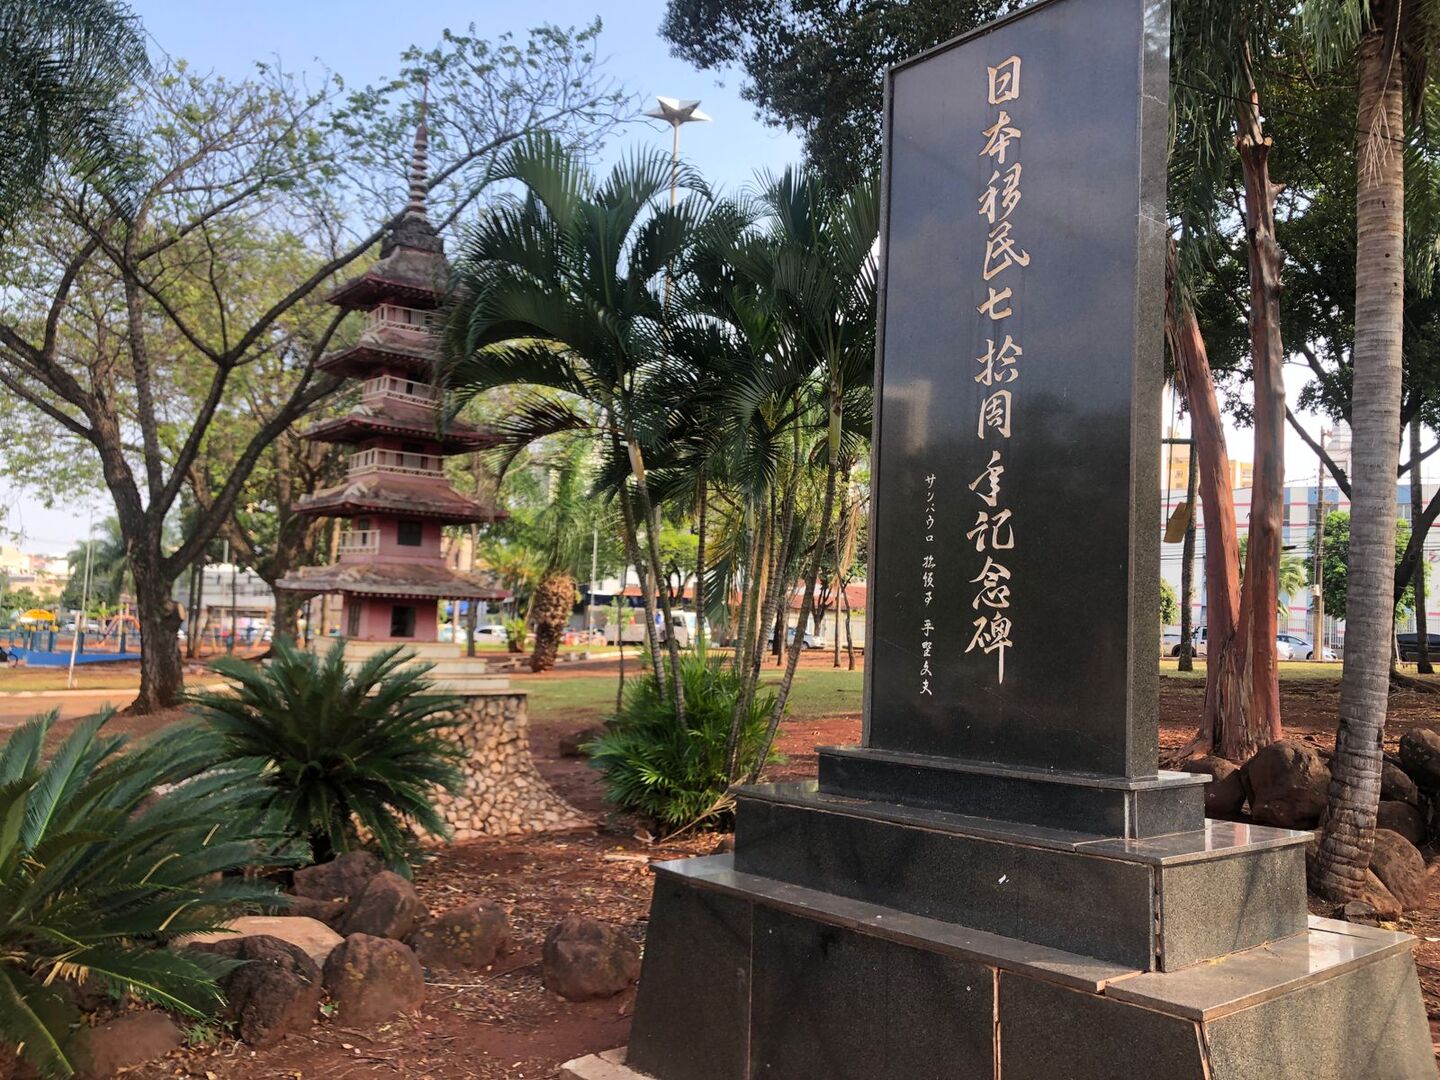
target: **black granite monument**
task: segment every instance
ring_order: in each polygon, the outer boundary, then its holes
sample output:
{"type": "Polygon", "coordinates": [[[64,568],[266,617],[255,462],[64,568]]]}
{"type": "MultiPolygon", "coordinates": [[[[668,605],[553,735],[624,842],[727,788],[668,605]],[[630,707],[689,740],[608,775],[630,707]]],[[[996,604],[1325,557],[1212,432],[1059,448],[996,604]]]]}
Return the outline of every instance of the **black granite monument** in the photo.
{"type": "Polygon", "coordinates": [[[821,749],[818,782],[740,789],[735,854],[659,864],[629,1056],[571,1063],[573,1077],[650,1076],[663,1080],[1115,1080],[1406,1080],[1437,1075],[1408,937],[1306,916],[1303,833],[1204,820],[1202,777],[1157,771],[1158,469],[1169,22],[1166,0],[1045,0],[894,68],[887,77],[883,248],[863,746],[821,749]]]}

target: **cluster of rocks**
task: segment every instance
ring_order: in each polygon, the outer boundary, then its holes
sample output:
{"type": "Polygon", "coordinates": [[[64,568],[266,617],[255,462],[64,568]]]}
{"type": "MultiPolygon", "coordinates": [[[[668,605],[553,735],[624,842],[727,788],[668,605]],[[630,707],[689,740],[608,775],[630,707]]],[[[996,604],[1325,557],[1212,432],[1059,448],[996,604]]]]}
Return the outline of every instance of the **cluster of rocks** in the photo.
{"type": "MultiPolygon", "coordinates": [[[[407,878],[385,869],[376,856],[362,850],[294,873],[293,891],[277,914],[236,918],[224,930],[172,942],[171,949],[210,954],[236,962],[219,980],[226,1004],[222,1017],[244,1042],[257,1049],[275,1045],[290,1033],[306,1031],[326,1014],[348,1027],[372,1026],[420,1008],[425,998],[425,971],[473,971],[489,969],[511,944],[511,923],[503,907],[483,900],[435,914],[428,910],[407,878]]],[[[639,977],[639,945],[619,929],[591,918],[571,915],[559,923],[545,938],[542,955],[543,984],[552,992],[575,1002],[620,994],[639,977]]],[[[84,1077],[100,1078],[162,1057],[185,1042],[181,1027],[163,1011],[130,1009],[87,1028],[82,1051],[87,1064],[84,1077]]],[[[0,1080],[20,1080],[17,1059],[0,1045],[0,1080]]],[[[107,1008],[100,1000],[80,1003],[87,1012],[107,1008]]]]}
{"type": "MultiPolygon", "coordinates": [[[[1401,737],[1398,755],[1385,755],[1375,843],[1361,906],[1354,912],[1389,920],[1424,905],[1431,866],[1440,866],[1440,733],[1426,727],[1413,728],[1401,737]]],[[[1205,793],[1206,816],[1316,832],[1308,852],[1312,863],[1323,828],[1330,780],[1329,753],[1296,740],[1280,740],[1263,748],[1241,765],[1210,755],[1193,758],[1179,766],[1185,771],[1212,776],[1205,793]]]]}
{"type": "Polygon", "coordinates": [[[436,808],[451,827],[456,842],[486,836],[555,831],[588,827],[594,824],[557,795],[537,772],[529,748],[526,694],[497,692],[467,696],[464,707],[456,713],[451,735],[465,749],[464,782],[458,794],[438,793],[435,798],[436,808]]]}

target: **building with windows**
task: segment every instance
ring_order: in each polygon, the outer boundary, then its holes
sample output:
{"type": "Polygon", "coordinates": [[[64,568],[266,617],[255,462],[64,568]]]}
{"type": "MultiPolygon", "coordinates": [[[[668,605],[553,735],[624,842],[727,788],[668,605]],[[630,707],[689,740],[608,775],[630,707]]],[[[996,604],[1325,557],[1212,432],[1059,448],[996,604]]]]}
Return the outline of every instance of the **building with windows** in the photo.
{"type": "MultiPolygon", "coordinates": [[[[1318,485],[1312,483],[1286,486],[1284,496],[1283,555],[1309,561],[1321,508],[1317,497],[1318,485]]],[[[1280,617],[1279,629],[1312,641],[1313,598],[1308,584],[1284,599],[1289,613],[1280,617]]],[[[1193,575],[1192,618],[1195,626],[1204,625],[1206,607],[1204,574],[1205,530],[1203,511],[1197,497],[1197,529],[1193,575]]],[[[1183,544],[1178,542],[1161,544],[1162,577],[1171,583],[1179,597],[1183,562],[1183,544]]],[[[1233,490],[1238,533],[1243,537],[1248,530],[1252,492],[1248,487],[1233,490]]],[[[1440,579],[1432,570],[1427,591],[1427,622],[1432,628],[1440,625],[1440,579]]],[[[1162,530],[1177,506],[1185,501],[1186,491],[1183,476],[1180,484],[1162,492],[1162,530]]],[[[1324,512],[1349,511],[1350,500],[1332,483],[1324,486],[1324,512]]],[[[1345,621],[1326,615],[1325,644],[1338,652],[1343,640],[1345,621]]],[[[1440,563],[1440,529],[1432,529],[1426,539],[1422,555],[1431,568],[1440,563]]],[[[1408,521],[1411,515],[1409,483],[1398,483],[1396,493],[1396,518],[1408,521]]],[[[1414,614],[1405,615],[1397,625],[1398,633],[1414,629],[1414,614]]],[[[1423,503],[1435,494],[1437,482],[1422,482],[1423,503]]]]}

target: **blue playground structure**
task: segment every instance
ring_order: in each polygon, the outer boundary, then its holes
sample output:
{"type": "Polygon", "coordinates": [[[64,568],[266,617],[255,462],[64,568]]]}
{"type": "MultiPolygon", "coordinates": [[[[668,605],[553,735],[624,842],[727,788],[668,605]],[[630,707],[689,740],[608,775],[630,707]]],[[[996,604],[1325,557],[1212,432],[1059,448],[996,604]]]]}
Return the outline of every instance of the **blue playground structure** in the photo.
{"type": "MultiPolygon", "coordinates": [[[[54,630],[21,629],[0,631],[0,643],[8,654],[29,667],[69,667],[73,637],[54,630]]],[[[86,651],[86,634],[81,631],[75,659],[76,665],[91,664],[138,662],[141,658],[138,635],[121,634],[117,650],[86,651]]],[[[103,643],[107,635],[95,635],[103,643]]]]}

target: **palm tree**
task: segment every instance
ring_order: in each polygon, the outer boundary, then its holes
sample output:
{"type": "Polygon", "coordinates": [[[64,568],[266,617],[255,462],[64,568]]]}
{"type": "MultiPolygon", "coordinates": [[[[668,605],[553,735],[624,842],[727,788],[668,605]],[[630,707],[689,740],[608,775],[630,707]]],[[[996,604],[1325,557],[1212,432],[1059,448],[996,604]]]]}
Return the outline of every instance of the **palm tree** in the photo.
{"type": "Polygon", "coordinates": [[[535,630],[535,646],[531,661],[531,671],[540,672],[554,668],[559,645],[575,603],[575,567],[592,534],[592,527],[599,527],[583,486],[586,446],[581,440],[571,440],[548,468],[548,502],[534,523],[534,531],[545,560],[531,606],[531,617],[535,630]]]}
{"type": "Polygon", "coordinates": [[[791,689],[813,603],[819,570],[830,540],[841,463],[854,457],[854,442],[847,444],[846,413],[850,406],[862,412],[867,431],[873,381],[877,277],[876,240],[879,230],[878,184],[872,179],[863,180],[838,196],[830,194],[818,173],[787,172],[764,187],[760,201],[771,212],[767,246],[772,256],[748,270],[768,271],[785,330],[786,346],[809,372],[809,399],[818,414],[823,441],[818,449],[825,468],[824,495],[804,578],[795,639],[790,643],[785,670],[770,715],[764,747],[754,760],[748,782],[755,781],[768,756],[791,689]]]}
{"type": "MultiPolygon", "coordinates": [[[[650,650],[656,684],[664,684],[655,626],[655,592],[662,574],[647,456],[675,400],[657,389],[673,364],[667,342],[675,304],[666,305],[664,282],[684,277],[695,236],[707,213],[708,195],[694,171],[659,154],[636,154],[617,164],[603,183],[598,183],[575,155],[544,133],[517,143],[499,163],[497,177],[518,182],[523,194],[491,210],[464,236],[455,270],[455,298],[447,320],[443,377],[460,402],[499,385],[519,385],[537,388],[498,429],[516,447],[562,432],[589,431],[602,435],[605,458],[600,471],[621,511],[627,555],[643,576],[650,650]],[[666,205],[672,180],[694,196],[666,205]]],[[[666,632],[671,678],[670,698],[684,721],[677,635],[666,632]]],[[[674,626],[668,591],[658,589],[666,627],[674,626]]]]}
{"type": "Polygon", "coordinates": [[[1332,761],[1327,825],[1315,865],[1313,885],[1334,901],[1358,896],[1372,851],[1383,761],[1381,736],[1387,714],[1394,601],[1394,500],[1400,436],[1405,235],[1404,147],[1406,107],[1415,116],[1424,98],[1428,63],[1440,39],[1440,11],[1428,4],[1403,4],[1398,0],[1306,0],[1304,17],[1321,59],[1335,65],[1354,63],[1358,86],[1356,149],[1356,286],[1354,316],[1351,476],[1352,519],[1344,662],[1335,753],[1332,761]]]}
{"type": "Polygon", "coordinates": [[[129,557],[118,519],[109,516],[101,525],[98,537],[94,536],[76,546],[66,555],[77,606],[88,559],[91,601],[113,605],[129,585],[129,557]]]}
{"type": "Polygon", "coordinates": [[[0,158],[0,234],[6,232],[16,213],[36,198],[42,175],[53,162],[113,193],[121,206],[126,205],[125,190],[132,171],[130,154],[124,146],[125,90],[149,68],[139,20],[122,0],[27,0],[0,5],[0,57],[4,58],[6,89],[0,96],[0,131],[6,132],[6,151],[0,158]]]}

